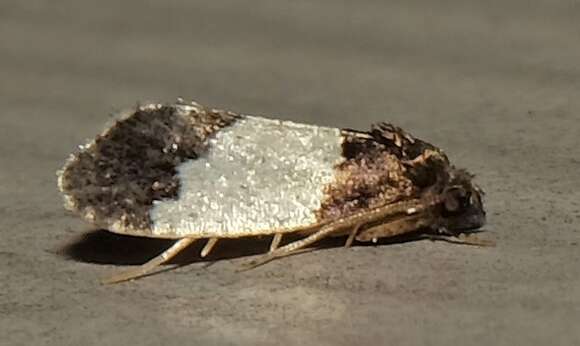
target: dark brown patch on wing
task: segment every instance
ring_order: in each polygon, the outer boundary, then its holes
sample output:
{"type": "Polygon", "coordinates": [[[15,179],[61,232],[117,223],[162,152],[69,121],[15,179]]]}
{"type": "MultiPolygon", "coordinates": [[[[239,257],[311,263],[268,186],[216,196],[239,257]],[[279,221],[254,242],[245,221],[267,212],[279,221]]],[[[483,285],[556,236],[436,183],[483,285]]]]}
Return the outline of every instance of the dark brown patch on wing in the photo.
{"type": "Polygon", "coordinates": [[[374,208],[400,200],[420,195],[423,190],[434,185],[439,181],[446,180],[447,170],[449,166],[448,160],[444,153],[432,145],[413,137],[399,128],[387,123],[381,123],[372,126],[370,132],[364,132],[346,129],[341,133],[344,137],[343,150],[344,161],[336,167],[336,180],[324,188],[326,197],[316,215],[320,221],[334,219],[355,213],[365,209],[374,208]]]}
{"type": "Polygon", "coordinates": [[[61,190],[67,197],[67,208],[80,214],[90,221],[103,226],[109,226],[116,223],[127,229],[146,230],[150,228],[149,210],[154,200],[171,199],[177,196],[180,182],[176,175],[176,167],[185,160],[197,158],[206,148],[208,138],[220,129],[233,123],[238,116],[232,113],[218,110],[210,110],[198,105],[176,104],[178,105],[151,105],[139,108],[131,115],[123,119],[119,120],[91,143],[72,156],[63,169],[59,182],[61,190]]]}

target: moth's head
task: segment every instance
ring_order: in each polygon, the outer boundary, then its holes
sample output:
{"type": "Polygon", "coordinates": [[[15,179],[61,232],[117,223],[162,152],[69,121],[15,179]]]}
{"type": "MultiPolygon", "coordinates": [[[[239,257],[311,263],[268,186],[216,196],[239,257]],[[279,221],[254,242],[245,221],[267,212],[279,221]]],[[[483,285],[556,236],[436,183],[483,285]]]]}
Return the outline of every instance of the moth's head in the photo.
{"type": "Polygon", "coordinates": [[[476,229],[483,226],[486,220],[486,215],[483,204],[483,192],[478,186],[473,183],[473,175],[464,170],[453,169],[451,173],[449,183],[443,191],[442,215],[444,220],[445,227],[450,231],[455,232],[459,232],[467,230],[476,229]]]}

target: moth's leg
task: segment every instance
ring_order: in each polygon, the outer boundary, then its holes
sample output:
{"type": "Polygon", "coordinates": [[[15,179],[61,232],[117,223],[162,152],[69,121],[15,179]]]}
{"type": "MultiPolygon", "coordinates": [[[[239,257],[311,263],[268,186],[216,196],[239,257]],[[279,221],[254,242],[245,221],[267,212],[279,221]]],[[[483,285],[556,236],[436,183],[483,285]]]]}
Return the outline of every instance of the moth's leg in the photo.
{"type": "MultiPolygon", "coordinates": [[[[250,269],[266,263],[276,258],[287,256],[319,240],[339,231],[343,231],[346,228],[355,226],[359,224],[365,224],[398,214],[411,215],[410,217],[416,217],[423,211],[429,208],[440,201],[436,198],[432,198],[425,200],[416,199],[398,202],[371,210],[362,212],[342,218],[327,224],[306,238],[293,242],[277,249],[249,263],[244,269],[250,269]]],[[[402,218],[407,218],[403,215],[402,218]]],[[[360,236],[355,238],[359,239],[360,236]]]]}
{"type": "Polygon", "coordinates": [[[462,234],[458,235],[432,234],[425,234],[420,236],[432,240],[439,240],[448,242],[452,243],[468,245],[492,247],[496,245],[494,241],[490,240],[482,239],[476,236],[472,235],[462,234]]]}
{"type": "Polygon", "coordinates": [[[317,241],[322,239],[337,231],[337,222],[324,226],[319,230],[307,237],[293,242],[268,253],[255,260],[251,261],[244,269],[251,269],[271,261],[277,258],[284,257],[292,254],[303,248],[316,242],[317,241]]]}
{"type": "Polygon", "coordinates": [[[352,230],[348,237],[346,241],[345,246],[347,248],[351,246],[358,232],[362,225],[363,224],[357,224],[352,230]]]}
{"type": "Polygon", "coordinates": [[[278,233],[274,234],[270,247],[270,252],[275,251],[278,247],[282,239],[283,233],[278,233]]]}
{"type": "Polygon", "coordinates": [[[177,255],[177,254],[197,240],[197,238],[184,238],[179,240],[161,254],[155,257],[146,263],[133,270],[130,270],[116,274],[108,278],[102,280],[102,284],[111,284],[131,280],[146,275],[163,263],[166,262],[177,255]]]}
{"type": "Polygon", "coordinates": [[[359,224],[369,224],[374,223],[391,218],[395,220],[400,220],[410,215],[412,216],[423,215],[431,208],[441,202],[441,197],[437,195],[427,195],[419,199],[405,200],[386,205],[375,209],[363,211],[336,221],[339,224],[345,227],[352,226],[359,224]]]}
{"type": "Polygon", "coordinates": [[[382,238],[387,238],[401,235],[413,232],[423,227],[427,227],[432,226],[433,220],[429,214],[416,214],[418,215],[407,216],[377,225],[364,230],[355,238],[359,241],[371,241],[376,242],[377,239],[382,238]]]}
{"type": "Polygon", "coordinates": [[[207,256],[212,250],[219,239],[220,238],[210,238],[202,250],[200,255],[202,258],[207,256]]]}

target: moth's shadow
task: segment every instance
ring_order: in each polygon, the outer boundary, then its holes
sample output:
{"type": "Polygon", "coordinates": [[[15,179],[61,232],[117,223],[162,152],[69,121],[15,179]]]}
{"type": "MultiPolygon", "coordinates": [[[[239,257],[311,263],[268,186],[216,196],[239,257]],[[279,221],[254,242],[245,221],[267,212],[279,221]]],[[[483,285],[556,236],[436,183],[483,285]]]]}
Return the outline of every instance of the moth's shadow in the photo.
{"type": "MultiPolygon", "coordinates": [[[[169,248],[176,240],[171,240],[129,236],[117,234],[100,229],[90,231],[57,251],[64,256],[73,260],[82,262],[103,264],[132,265],[142,264],[169,248]]],[[[268,252],[272,236],[250,237],[234,239],[226,239],[219,241],[210,254],[204,258],[199,255],[207,240],[197,241],[174,258],[168,263],[181,265],[198,262],[211,262],[224,259],[230,259],[261,254],[268,252]]],[[[344,245],[344,239],[327,239],[319,243],[317,248],[325,248],[344,245]]],[[[299,238],[292,236],[285,236],[285,243],[299,238]]]]}
{"type": "MultiPolygon", "coordinates": [[[[169,248],[176,240],[171,240],[129,236],[112,233],[105,230],[98,229],[90,231],[81,236],[77,239],[61,248],[58,252],[62,255],[73,260],[88,263],[125,265],[135,265],[142,264],[169,248]]],[[[199,255],[207,240],[198,241],[175,257],[168,263],[183,265],[198,262],[211,262],[219,260],[238,258],[266,253],[269,249],[272,238],[271,236],[263,236],[221,240],[207,257],[203,258],[199,255]]],[[[329,238],[322,240],[315,245],[315,249],[342,247],[345,242],[345,237],[329,238]]],[[[406,242],[414,239],[407,237],[399,237],[379,240],[378,244],[366,243],[355,243],[356,246],[375,245],[406,242]]],[[[283,245],[300,238],[292,235],[285,235],[283,245]]]]}

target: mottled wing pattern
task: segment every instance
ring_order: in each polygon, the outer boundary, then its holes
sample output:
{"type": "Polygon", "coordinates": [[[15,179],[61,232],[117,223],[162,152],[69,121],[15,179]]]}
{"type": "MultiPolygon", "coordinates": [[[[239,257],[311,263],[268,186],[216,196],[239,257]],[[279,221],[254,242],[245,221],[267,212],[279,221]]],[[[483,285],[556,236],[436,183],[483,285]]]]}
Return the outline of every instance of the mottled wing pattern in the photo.
{"type": "Polygon", "coordinates": [[[372,126],[370,132],[365,132],[347,129],[341,131],[344,138],[343,151],[344,161],[336,167],[336,178],[334,182],[326,187],[326,198],[318,214],[320,220],[332,219],[406,199],[419,197],[424,189],[435,184],[442,176],[446,175],[448,163],[447,157],[440,150],[429,144],[413,137],[399,128],[387,123],[380,123],[372,126]]]}
{"type": "Polygon", "coordinates": [[[65,196],[66,206],[94,224],[120,233],[163,238],[180,238],[188,236],[222,238],[281,233],[312,228],[339,218],[407,199],[416,198],[438,181],[447,180],[448,160],[440,150],[387,123],[374,124],[368,132],[321,127],[252,116],[245,116],[204,107],[197,104],[178,103],[170,105],[149,105],[140,107],[128,116],[118,121],[69,159],[59,175],[59,185],[65,196]]]}

